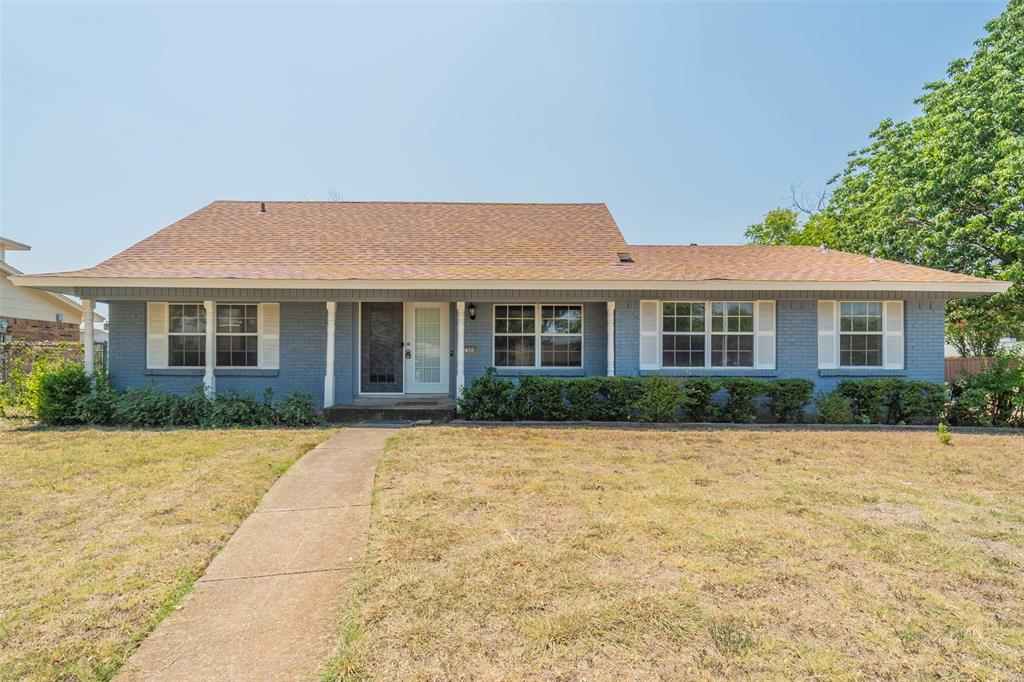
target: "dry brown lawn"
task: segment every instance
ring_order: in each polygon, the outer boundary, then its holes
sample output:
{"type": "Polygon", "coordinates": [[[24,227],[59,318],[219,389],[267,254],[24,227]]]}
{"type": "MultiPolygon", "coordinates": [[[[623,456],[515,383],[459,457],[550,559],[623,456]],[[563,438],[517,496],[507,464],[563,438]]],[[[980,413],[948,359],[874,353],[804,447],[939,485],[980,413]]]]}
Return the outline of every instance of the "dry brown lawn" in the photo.
{"type": "Polygon", "coordinates": [[[149,630],[176,605],[208,562],[274,481],[300,455],[326,438],[327,430],[143,431],[88,430],[0,431],[0,680],[108,679],[149,630]]]}
{"type": "Polygon", "coordinates": [[[341,622],[338,651],[324,675],[330,679],[699,679],[750,677],[776,679],[1019,679],[1024,677],[1024,436],[954,435],[952,446],[941,446],[934,432],[676,431],[443,428],[406,430],[392,440],[379,467],[370,541],[359,593],[341,622]]]}

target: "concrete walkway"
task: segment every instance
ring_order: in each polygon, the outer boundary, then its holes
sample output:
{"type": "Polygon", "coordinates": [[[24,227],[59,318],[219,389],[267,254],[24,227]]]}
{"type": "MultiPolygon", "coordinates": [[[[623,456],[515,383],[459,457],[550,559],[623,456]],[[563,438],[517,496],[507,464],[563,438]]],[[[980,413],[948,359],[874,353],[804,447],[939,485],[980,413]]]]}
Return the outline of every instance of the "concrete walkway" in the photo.
{"type": "Polygon", "coordinates": [[[336,619],[351,591],[352,563],[364,553],[370,513],[369,503],[376,462],[385,441],[395,430],[380,428],[357,428],[340,431],[299,460],[268,491],[258,508],[244,521],[193,588],[179,611],[160,624],[127,662],[118,680],[311,680],[334,646],[336,619]]]}

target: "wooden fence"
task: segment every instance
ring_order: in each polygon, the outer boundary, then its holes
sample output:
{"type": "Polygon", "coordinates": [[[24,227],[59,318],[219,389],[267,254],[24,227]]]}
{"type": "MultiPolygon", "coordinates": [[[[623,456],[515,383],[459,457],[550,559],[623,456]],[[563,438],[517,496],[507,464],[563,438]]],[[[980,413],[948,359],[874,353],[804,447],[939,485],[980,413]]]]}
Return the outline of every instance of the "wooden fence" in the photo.
{"type": "Polygon", "coordinates": [[[990,357],[945,357],[945,381],[948,382],[969,377],[977,374],[988,368],[991,365],[994,358],[990,357]]]}

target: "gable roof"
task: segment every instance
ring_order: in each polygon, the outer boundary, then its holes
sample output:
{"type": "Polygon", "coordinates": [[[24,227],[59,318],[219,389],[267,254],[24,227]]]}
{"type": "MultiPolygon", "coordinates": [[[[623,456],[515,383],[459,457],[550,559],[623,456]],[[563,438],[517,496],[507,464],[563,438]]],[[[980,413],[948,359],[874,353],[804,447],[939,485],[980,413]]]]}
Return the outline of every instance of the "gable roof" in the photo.
{"type": "Polygon", "coordinates": [[[75,286],[267,286],[316,287],[483,286],[495,288],[596,285],[701,287],[795,285],[810,288],[825,284],[886,287],[910,285],[937,290],[976,292],[1001,291],[1010,285],[963,275],[811,247],[711,246],[629,246],[605,204],[420,203],[416,202],[290,202],[216,201],[90,269],[21,277],[18,284],[48,288],[75,286]],[[629,253],[632,262],[621,262],[621,253],[629,253]]]}

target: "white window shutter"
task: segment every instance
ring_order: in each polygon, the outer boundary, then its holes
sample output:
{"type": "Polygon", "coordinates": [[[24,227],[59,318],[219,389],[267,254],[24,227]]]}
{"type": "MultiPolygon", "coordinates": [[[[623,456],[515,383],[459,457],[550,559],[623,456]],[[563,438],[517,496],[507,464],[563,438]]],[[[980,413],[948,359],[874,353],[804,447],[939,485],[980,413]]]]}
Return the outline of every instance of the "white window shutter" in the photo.
{"type": "Polygon", "coordinates": [[[659,347],[660,343],[659,334],[661,321],[659,300],[641,300],[640,308],[639,369],[660,369],[659,347]]]}
{"type": "Polygon", "coordinates": [[[884,334],[883,353],[884,369],[896,369],[900,370],[904,368],[904,302],[900,300],[893,300],[883,302],[883,330],[884,334]]]}
{"type": "Polygon", "coordinates": [[[772,300],[761,300],[755,302],[755,318],[754,322],[755,328],[754,358],[755,369],[775,369],[776,357],[776,302],[772,300]]]}
{"type": "Polygon", "coordinates": [[[818,352],[818,369],[834,369],[838,367],[837,316],[837,300],[819,300],[817,306],[818,352]]]}
{"type": "Polygon", "coordinates": [[[269,369],[279,369],[280,331],[280,303],[260,303],[258,311],[258,329],[259,333],[258,350],[258,363],[260,368],[269,369]]]}
{"type": "Polygon", "coordinates": [[[168,304],[163,302],[147,302],[146,306],[147,314],[147,332],[146,365],[147,369],[163,369],[168,367],[168,304]]]}

